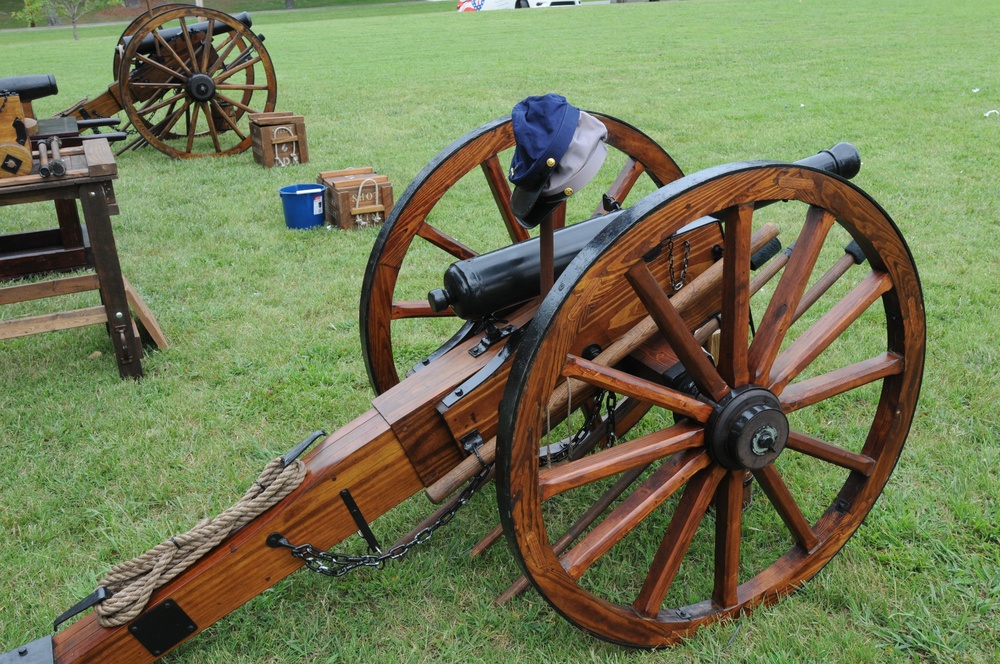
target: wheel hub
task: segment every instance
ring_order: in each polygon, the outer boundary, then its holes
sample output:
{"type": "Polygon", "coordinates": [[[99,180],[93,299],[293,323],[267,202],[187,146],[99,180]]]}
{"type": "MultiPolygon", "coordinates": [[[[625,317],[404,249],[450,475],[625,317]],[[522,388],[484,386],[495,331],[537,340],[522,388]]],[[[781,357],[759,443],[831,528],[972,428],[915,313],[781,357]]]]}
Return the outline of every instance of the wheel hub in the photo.
{"type": "Polygon", "coordinates": [[[215,86],[214,80],[209,76],[201,73],[190,76],[187,83],[187,90],[192,99],[199,102],[208,101],[214,96],[215,86]]]}
{"type": "Polygon", "coordinates": [[[730,469],[758,470],[774,462],[786,445],[788,434],[788,424],[777,397],[767,389],[751,386],[733,392],[719,403],[707,424],[706,433],[710,452],[717,462],[730,469]]]}

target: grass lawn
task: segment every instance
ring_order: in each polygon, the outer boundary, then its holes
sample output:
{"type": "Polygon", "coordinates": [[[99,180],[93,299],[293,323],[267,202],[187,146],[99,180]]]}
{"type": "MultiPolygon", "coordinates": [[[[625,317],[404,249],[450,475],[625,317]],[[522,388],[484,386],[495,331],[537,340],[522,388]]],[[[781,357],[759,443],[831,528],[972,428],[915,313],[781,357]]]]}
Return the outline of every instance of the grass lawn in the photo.
{"type": "MultiPolygon", "coordinates": [[[[890,213],[906,237],[920,271],[928,319],[927,360],[918,414],[898,467],[867,521],[839,555],[799,593],[739,621],[713,625],[667,652],[633,652],[591,638],[566,623],[534,592],[498,608],[492,601],[517,574],[514,560],[502,544],[473,560],[466,552],[498,520],[491,489],[483,492],[426,546],[380,572],[365,570],[335,581],[298,572],[163,660],[177,663],[260,662],[532,661],[995,662],[1000,658],[1000,410],[997,403],[1000,258],[1000,114],[1000,16],[993,0],[685,1],[459,15],[450,2],[254,14],[278,73],[278,108],[305,115],[311,162],[265,171],[247,153],[223,160],[174,161],[148,148],[118,158],[116,237],[124,271],[154,312],[173,346],[145,357],[143,381],[119,381],[108,338],[100,325],[0,342],[0,526],[0,653],[49,633],[53,618],[91,591],[106,569],[232,505],[265,465],[314,429],[335,430],[366,410],[372,397],[359,347],[358,296],[376,230],[293,232],[284,227],[277,188],[313,181],[318,171],[366,164],[391,177],[397,196],[437,152],[468,131],[506,113],[524,96],[557,90],[577,105],[623,118],[659,141],[687,173],[736,159],[797,159],[845,139],[859,147],[865,165],[856,181],[890,213]]],[[[34,103],[40,118],[107,89],[119,26],[83,27],[76,42],[68,28],[0,33],[4,75],[55,73],[61,94],[34,103]]],[[[419,495],[373,524],[382,540],[393,540],[431,510],[419,495]]],[[[0,210],[0,233],[50,226],[50,206],[34,205],[0,210]]],[[[51,311],[52,301],[0,308],[0,318],[51,311]]],[[[474,229],[477,206],[448,208],[474,229]]],[[[65,304],[95,304],[76,295],[65,304]]]]}

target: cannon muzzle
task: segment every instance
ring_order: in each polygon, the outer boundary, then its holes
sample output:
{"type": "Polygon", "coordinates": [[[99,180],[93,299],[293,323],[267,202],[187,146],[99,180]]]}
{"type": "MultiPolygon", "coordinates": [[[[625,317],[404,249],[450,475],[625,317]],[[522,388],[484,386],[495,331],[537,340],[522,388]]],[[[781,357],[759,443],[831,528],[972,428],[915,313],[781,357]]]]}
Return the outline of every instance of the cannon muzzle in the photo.
{"type": "MultiPolygon", "coordinates": [[[[428,295],[428,301],[433,311],[440,312],[450,307],[456,315],[469,321],[483,318],[538,296],[540,292],[540,258],[537,237],[489,253],[453,263],[444,273],[444,288],[431,291],[428,295]]],[[[554,273],[557,278],[573,259],[600,231],[611,223],[622,212],[618,211],[589,219],[554,232],[554,273]]],[[[826,171],[850,179],[860,171],[860,154],[852,144],[841,142],[812,156],[799,160],[796,164],[826,171]]],[[[700,221],[713,222],[717,219],[707,217],[690,224],[695,227],[700,221]]]]}
{"type": "MultiPolygon", "coordinates": [[[[140,54],[148,55],[155,52],[157,40],[155,35],[151,33],[142,39],[137,50],[140,54]]],[[[181,35],[181,27],[174,27],[157,31],[160,37],[165,41],[169,43],[181,35]]],[[[207,32],[209,25],[207,20],[187,26],[187,30],[190,35],[207,32]]],[[[249,12],[242,12],[231,17],[249,28],[253,25],[249,12]]],[[[232,27],[214,20],[212,28],[214,34],[232,31],[232,27]]],[[[127,47],[132,38],[127,36],[122,38],[122,48],[127,47]]]]}
{"type": "Polygon", "coordinates": [[[54,74],[40,74],[38,75],[26,75],[0,78],[0,91],[6,91],[18,94],[22,102],[29,101],[57,94],[58,90],[54,74]]]}

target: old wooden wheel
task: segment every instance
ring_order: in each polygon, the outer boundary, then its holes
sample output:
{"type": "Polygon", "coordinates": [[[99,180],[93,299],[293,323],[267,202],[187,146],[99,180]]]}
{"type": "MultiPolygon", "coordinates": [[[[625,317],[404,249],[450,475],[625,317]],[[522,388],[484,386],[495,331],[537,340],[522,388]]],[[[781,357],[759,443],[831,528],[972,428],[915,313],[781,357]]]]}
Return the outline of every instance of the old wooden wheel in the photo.
{"type": "MultiPolygon", "coordinates": [[[[674,182],[639,202],[576,258],[541,306],[515,357],[501,409],[498,439],[498,496],[504,531],[526,575],[548,602],[571,622],[606,640],[642,647],[667,646],[704,625],[780,599],[814,576],[845,544],[871,510],[895,466],[913,418],[922,374],[925,330],[921,289],[911,255],[895,224],[873,200],[849,182],[805,167],[757,162],[717,167],[674,182]],[[716,297],[720,335],[716,364],[692,334],[707,318],[673,306],[684,290],[668,299],[664,283],[665,240],[687,223],[713,213],[723,228],[721,287],[716,297]],[[551,395],[571,378],[576,391],[604,389],[654,405],[626,440],[575,461],[539,468],[539,445],[575,426],[551,395]],[[605,345],[648,315],[655,324],[647,344],[668,346],[696,387],[695,397],[634,359],[611,367],[581,358],[588,344],[605,345]],[[750,234],[767,222],[779,223],[786,244],[795,243],[781,275],[759,289],[749,270],[750,234]],[[553,553],[552,544],[614,485],[630,487],[561,554],[553,553]],[[843,247],[854,239],[868,262],[857,267],[843,247]],[[752,485],[755,496],[745,505],[744,481],[752,485]]],[[[698,278],[684,288],[700,288],[698,278]]]]}
{"type": "MultiPolygon", "coordinates": [[[[471,131],[437,155],[416,177],[395,204],[376,241],[364,277],[360,310],[363,351],[370,381],[377,394],[399,383],[401,375],[442,346],[442,341],[468,334],[475,325],[462,322],[449,312],[435,314],[427,303],[427,292],[441,286],[441,276],[450,263],[528,239],[530,234],[515,221],[509,206],[510,188],[505,172],[515,145],[509,115],[471,131]]],[[[665,151],[638,129],[609,116],[596,114],[609,129],[609,155],[601,172],[583,193],[570,199],[565,219],[583,220],[602,209],[602,192],[619,202],[638,197],[682,176],[681,171],[665,151]]]]}
{"type": "Polygon", "coordinates": [[[248,114],[274,110],[277,86],[272,62],[260,39],[239,19],[219,11],[191,6],[173,6],[155,14],[130,35],[122,55],[118,78],[121,104],[130,122],[145,141],[172,157],[182,158],[239,154],[251,146],[248,114]]]}

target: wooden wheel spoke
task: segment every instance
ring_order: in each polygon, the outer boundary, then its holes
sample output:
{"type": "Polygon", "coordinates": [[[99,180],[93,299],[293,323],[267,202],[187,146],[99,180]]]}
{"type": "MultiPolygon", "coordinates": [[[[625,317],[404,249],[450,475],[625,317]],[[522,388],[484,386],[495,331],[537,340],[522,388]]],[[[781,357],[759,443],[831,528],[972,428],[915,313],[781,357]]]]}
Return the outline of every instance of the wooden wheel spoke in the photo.
{"type": "MultiPolygon", "coordinates": [[[[625,473],[591,505],[583,515],[575,521],[557,541],[552,546],[553,552],[558,556],[562,554],[592,523],[598,519],[611,504],[635,482],[648,466],[640,466],[625,473]]],[[[528,580],[522,575],[503,593],[497,598],[496,603],[501,605],[520,594],[530,586],[528,580]]]]}
{"type": "Polygon", "coordinates": [[[187,145],[186,149],[189,153],[192,150],[195,136],[197,132],[197,120],[199,112],[201,108],[201,104],[194,104],[193,112],[189,121],[187,136],[187,145]]]}
{"type": "Polygon", "coordinates": [[[836,304],[779,355],[774,362],[769,381],[769,389],[778,394],[845,330],[880,297],[892,288],[891,281],[887,273],[873,271],[856,287],[836,304]]]}
{"type": "Polygon", "coordinates": [[[179,120],[183,116],[188,112],[192,103],[190,99],[185,98],[181,107],[165,118],[153,128],[156,133],[165,134],[170,131],[179,120]]]}
{"type": "Polygon", "coordinates": [[[753,472],[754,476],[798,544],[808,552],[812,552],[819,544],[819,539],[802,513],[777,469],[772,464],[753,472]]]}
{"type": "Polygon", "coordinates": [[[208,60],[209,54],[212,49],[210,48],[214,35],[215,19],[209,16],[207,23],[207,31],[202,43],[202,54],[201,71],[203,72],[208,70],[208,60]]]}
{"type": "MultiPolygon", "coordinates": [[[[227,103],[248,113],[255,113],[258,111],[244,103],[226,95],[221,94],[217,89],[215,97],[212,101],[217,104],[221,101],[227,103]]],[[[232,126],[235,128],[235,124],[232,126]]]]}
{"type": "Polygon", "coordinates": [[[210,76],[214,76],[219,67],[223,65],[234,47],[242,41],[238,32],[232,31],[226,35],[225,41],[221,42],[216,50],[218,55],[213,63],[204,72],[210,76]]]}
{"type": "Polygon", "coordinates": [[[248,48],[241,52],[240,56],[233,61],[240,62],[240,64],[236,66],[227,69],[215,79],[217,83],[224,81],[231,77],[235,74],[252,67],[261,61],[260,55],[244,60],[251,49],[248,48]]]}
{"type": "Polygon", "coordinates": [[[455,315],[450,307],[440,312],[435,312],[426,300],[419,300],[417,301],[393,301],[391,311],[391,316],[393,320],[408,318],[418,318],[447,317],[455,315]]]}
{"type": "MultiPolygon", "coordinates": [[[[211,106],[225,122],[229,129],[236,133],[240,140],[242,140],[247,137],[242,131],[236,122],[234,122],[230,115],[214,97],[210,102],[211,106]]],[[[220,94],[218,97],[224,100],[228,100],[228,98],[220,94]]],[[[210,122],[214,128],[214,119],[211,119],[210,122]]]]}
{"type": "Polygon", "coordinates": [[[187,49],[189,57],[188,61],[192,63],[192,66],[197,60],[197,51],[191,40],[191,35],[184,17],[180,15],[179,20],[180,31],[187,49]]]}
{"type": "Polygon", "coordinates": [[[479,254],[459,241],[424,221],[421,225],[416,234],[441,249],[460,260],[471,258],[479,254]]]}
{"type": "MultiPolygon", "coordinates": [[[[167,106],[169,106],[184,98],[184,94],[181,92],[178,93],[157,103],[151,103],[147,106],[144,106],[137,110],[137,113],[141,116],[147,115],[167,106]]],[[[166,89],[160,94],[149,100],[152,102],[166,94],[166,89]]]]}
{"type": "Polygon", "coordinates": [[[217,90],[239,90],[248,91],[267,90],[268,86],[265,84],[251,84],[247,83],[243,84],[237,83],[227,83],[215,86],[217,90]]]}
{"type": "Polygon", "coordinates": [[[640,615],[651,619],[658,614],[666,594],[674,580],[684,557],[719,483],[726,471],[719,465],[699,472],[687,485],[654,558],[638,596],[633,606],[640,615]]]}
{"type": "Polygon", "coordinates": [[[749,382],[747,362],[747,352],[749,335],[750,263],[750,243],[752,228],[753,204],[743,204],[730,209],[726,212],[723,254],[725,258],[723,267],[720,345],[718,364],[720,374],[733,388],[745,385],[749,382]]]}
{"type": "Polygon", "coordinates": [[[656,323],[657,327],[667,340],[690,375],[701,391],[716,401],[720,401],[730,391],[728,386],[697,341],[688,329],[684,321],[644,262],[640,260],[626,274],[626,278],[656,323]]]}
{"type": "Polygon", "coordinates": [[[758,327],[758,331],[751,344],[748,357],[751,383],[764,384],[769,376],[773,362],[792,322],[794,314],[829,230],[837,219],[825,210],[812,206],[807,213],[803,228],[795,243],[795,250],[791,255],[778,284],[758,327]]]}
{"type": "Polygon", "coordinates": [[[186,77],[184,73],[170,68],[143,54],[137,54],[136,58],[144,63],[162,71],[172,77],[181,80],[185,80],[186,77]]]}
{"type": "Polygon", "coordinates": [[[511,240],[515,243],[529,239],[529,232],[517,222],[510,207],[511,190],[503,168],[497,156],[493,155],[480,165],[511,240]]]}
{"type": "MultiPolygon", "coordinates": [[[[223,151],[219,138],[219,131],[215,124],[214,117],[208,102],[203,102],[204,109],[204,113],[215,150],[218,154],[223,151]]],[[[213,105],[218,109],[218,105],[212,100],[213,105]]],[[[223,117],[228,118],[225,113],[222,113],[223,117]]],[[[240,139],[244,138],[242,135],[240,139]]]]}
{"type": "Polygon", "coordinates": [[[737,590],[739,582],[740,551],[742,528],[743,479],[745,471],[735,470],[726,474],[716,495],[716,519],[714,581],[712,600],[715,605],[722,608],[735,606],[738,602],[737,590]]]}
{"type": "Polygon", "coordinates": [[[563,370],[563,376],[579,379],[589,384],[648,403],[654,404],[691,418],[702,423],[706,422],[713,412],[712,406],[691,396],[632,375],[628,373],[589,361],[576,356],[569,355],[563,370]]]}
{"type": "MultiPolygon", "coordinates": [[[[636,160],[635,158],[629,157],[617,175],[615,180],[605,194],[613,200],[620,203],[624,201],[639,178],[646,170],[645,166],[636,160]]],[[[595,207],[594,214],[604,214],[608,212],[604,207],[603,200],[595,207]]]]}
{"type": "Polygon", "coordinates": [[[180,57],[172,47],[162,36],[158,30],[154,30],[152,33],[155,39],[162,47],[168,51],[172,59],[183,69],[185,73],[189,75],[192,73],[189,67],[185,63],[184,59],[180,57]]]}
{"type": "Polygon", "coordinates": [[[663,430],[655,432],[595,453],[575,461],[571,461],[541,470],[539,474],[539,484],[543,500],[563,492],[639,467],[644,467],[655,461],[684,450],[702,446],[704,442],[704,433],[701,427],[689,422],[682,422],[663,430]]]}
{"type": "Polygon", "coordinates": [[[810,436],[802,432],[792,430],[789,434],[787,444],[789,448],[823,461],[851,470],[856,471],[866,476],[870,476],[875,466],[875,461],[872,457],[862,454],[858,454],[810,436]]]}
{"type": "Polygon", "coordinates": [[[785,388],[780,397],[782,407],[785,412],[791,412],[814,404],[831,397],[867,384],[888,376],[901,373],[904,368],[903,358],[897,354],[888,352],[883,354],[791,385],[785,388]]]}
{"type": "Polygon", "coordinates": [[[705,451],[686,450],[667,460],[574,547],[563,556],[562,563],[565,570],[575,579],[579,579],[588,568],[645,519],[655,509],[672,495],[692,477],[712,463],[705,451]]]}

